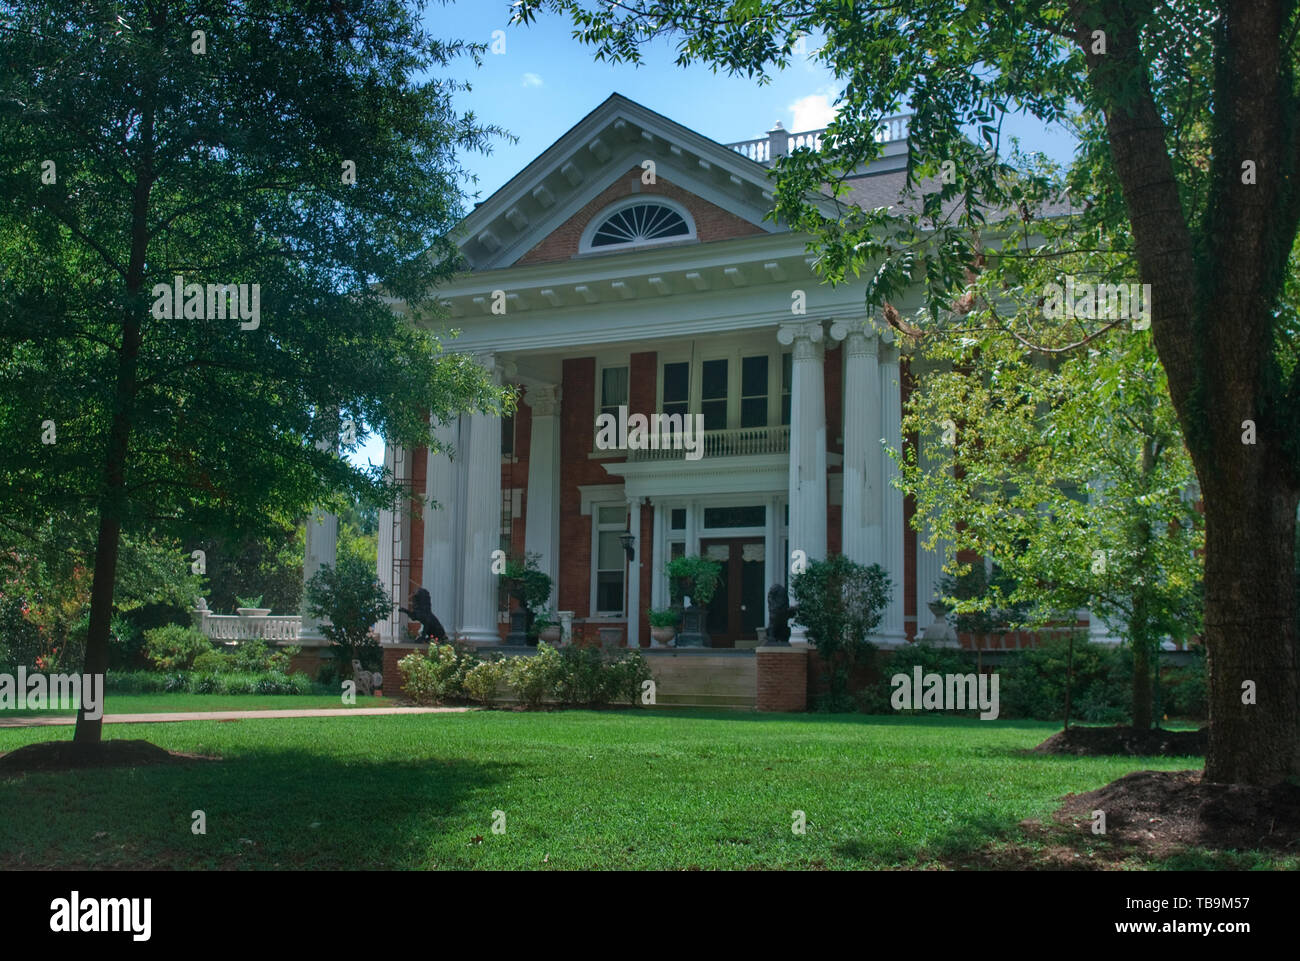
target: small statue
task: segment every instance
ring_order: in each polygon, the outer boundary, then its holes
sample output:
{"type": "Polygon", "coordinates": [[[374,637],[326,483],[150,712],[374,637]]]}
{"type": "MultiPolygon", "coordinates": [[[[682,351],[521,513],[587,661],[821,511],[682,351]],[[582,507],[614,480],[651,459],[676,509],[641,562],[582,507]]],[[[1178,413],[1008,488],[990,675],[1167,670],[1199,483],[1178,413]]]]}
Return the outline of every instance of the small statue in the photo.
{"type": "Polygon", "coordinates": [[[408,614],[412,620],[421,624],[423,629],[416,642],[421,642],[432,639],[435,643],[439,641],[447,642],[447,633],[432,611],[431,604],[431,596],[428,590],[420,587],[411,599],[411,608],[399,607],[399,611],[408,614]]]}
{"type": "Polygon", "coordinates": [[[791,606],[788,601],[788,589],[782,585],[773,585],[768,592],[769,623],[768,628],[768,643],[788,645],[791,634],[789,622],[798,615],[798,605],[791,606]]]}
{"type": "Polygon", "coordinates": [[[364,670],[359,659],[353,659],[353,676],[356,686],[356,692],[361,694],[368,695],[372,694],[374,690],[382,688],[382,673],[364,670]]]}

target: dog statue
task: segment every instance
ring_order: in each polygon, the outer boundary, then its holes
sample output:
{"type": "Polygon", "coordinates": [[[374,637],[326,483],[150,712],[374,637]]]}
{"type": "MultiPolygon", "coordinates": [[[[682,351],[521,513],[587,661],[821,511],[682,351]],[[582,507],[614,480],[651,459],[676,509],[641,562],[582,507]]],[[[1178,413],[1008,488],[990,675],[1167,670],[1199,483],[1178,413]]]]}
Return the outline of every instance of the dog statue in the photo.
{"type": "Polygon", "coordinates": [[[447,642],[447,635],[444,628],[434,614],[431,607],[431,596],[428,590],[420,587],[411,599],[411,608],[399,607],[399,611],[407,614],[412,620],[422,625],[422,631],[416,641],[422,642],[430,640],[437,642],[447,642]]]}

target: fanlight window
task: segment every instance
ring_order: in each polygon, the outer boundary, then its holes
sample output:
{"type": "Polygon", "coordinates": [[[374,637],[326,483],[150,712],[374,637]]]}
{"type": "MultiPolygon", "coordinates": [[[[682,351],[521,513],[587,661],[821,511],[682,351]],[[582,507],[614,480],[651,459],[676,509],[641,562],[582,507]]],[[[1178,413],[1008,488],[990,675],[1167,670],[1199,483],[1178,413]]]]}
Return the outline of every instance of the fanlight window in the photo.
{"type": "Polygon", "coordinates": [[[668,206],[652,203],[638,203],[618,210],[601,223],[593,235],[590,243],[593,248],[639,243],[675,237],[688,237],[691,233],[690,227],[681,215],[668,206]]]}

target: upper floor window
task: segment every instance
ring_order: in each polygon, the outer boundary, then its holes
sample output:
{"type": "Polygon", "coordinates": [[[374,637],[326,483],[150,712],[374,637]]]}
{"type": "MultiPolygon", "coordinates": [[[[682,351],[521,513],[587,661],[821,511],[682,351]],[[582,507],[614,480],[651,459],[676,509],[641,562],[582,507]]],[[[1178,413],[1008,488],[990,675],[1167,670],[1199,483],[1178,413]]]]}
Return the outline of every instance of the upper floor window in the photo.
{"type": "Polygon", "coordinates": [[[694,238],[695,230],[689,212],[677,204],[656,198],[637,197],[619,202],[593,219],[584,232],[580,248],[583,252],[606,250],[694,238]]]}

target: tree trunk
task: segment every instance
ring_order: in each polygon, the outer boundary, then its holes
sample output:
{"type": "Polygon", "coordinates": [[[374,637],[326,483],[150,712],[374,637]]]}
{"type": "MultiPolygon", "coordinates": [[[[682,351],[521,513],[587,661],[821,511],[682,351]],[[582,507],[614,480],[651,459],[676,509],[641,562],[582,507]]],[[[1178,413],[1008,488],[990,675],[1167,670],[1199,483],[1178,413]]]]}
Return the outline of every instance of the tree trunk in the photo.
{"type": "Polygon", "coordinates": [[[1205,638],[1208,653],[1210,737],[1204,778],[1216,782],[1273,784],[1300,770],[1300,688],[1297,677],[1297,661],[1294,556],[1297,495],[1280,482],[1264,476],[1257,486],[1220,487],[1217,497],[1206,497],[1205,638]]]}

